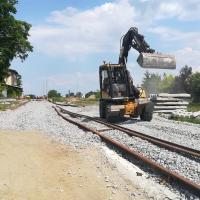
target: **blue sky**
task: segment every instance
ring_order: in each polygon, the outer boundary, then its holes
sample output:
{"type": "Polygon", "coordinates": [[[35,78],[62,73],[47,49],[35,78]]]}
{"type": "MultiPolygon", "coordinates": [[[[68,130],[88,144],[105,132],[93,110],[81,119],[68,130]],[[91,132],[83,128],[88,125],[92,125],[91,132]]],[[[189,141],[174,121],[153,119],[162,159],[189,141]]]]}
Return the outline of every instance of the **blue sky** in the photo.
{"type": "MultiPolygon", "coordinates": [[[[118,61],[120,37],[132,26],[137,26],[140,32],[144,35],[150,46],[160,52],[175,54],[177,61],[177,70],[151,70],[152,72],[177,74],[181,67],[187,64],[193,67],[193,71],[200,71],[200,0],[192,0],[188,1],[180,0],[118,0],[110,1],[96,0],[85,1],[61,0],[57,1],[53,0],[19,0],[17,7],[17,13],[16,18],[27,21],[32,24],[29,39],[34,47],[34,52],[22,63],[17,59],[13,61],[12,68],[17,69],[22,76],[24,91],[25,94],[30,94],[43,95],[47,90],[56,89],[64,95],[70,90],[74,92],[80,91],[84,92],[99,89],[98,78],[98,67],[104,60],[114,63],[118,61]]],[[[138,54],[133,48],[129,54],[128,63],[128,67],[132,74],[135,85],[140,85],[145,71],[136,62],[138,54]]]]}

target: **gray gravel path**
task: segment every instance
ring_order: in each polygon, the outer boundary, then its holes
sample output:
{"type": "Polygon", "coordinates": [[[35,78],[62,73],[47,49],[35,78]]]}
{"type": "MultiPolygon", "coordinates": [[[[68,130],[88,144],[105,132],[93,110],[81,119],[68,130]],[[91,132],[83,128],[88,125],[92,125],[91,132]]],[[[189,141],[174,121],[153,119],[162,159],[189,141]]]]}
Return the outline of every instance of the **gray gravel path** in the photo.
{"type": "Polygon", "coordinates": [[[100,142],[99,137],[91,133],[85,132],[80,129],[76,126],[61,119],[57,114],[50,103],[46,102],[35,102],[33,101],[13,111],[0,112],[0,130],[37,130],[50,136],[58,141],[62,142],[62,143],[71,145],[77,148],[81,148],[86,147],[89,145],[94,145],[99,142],[100,142]]]}

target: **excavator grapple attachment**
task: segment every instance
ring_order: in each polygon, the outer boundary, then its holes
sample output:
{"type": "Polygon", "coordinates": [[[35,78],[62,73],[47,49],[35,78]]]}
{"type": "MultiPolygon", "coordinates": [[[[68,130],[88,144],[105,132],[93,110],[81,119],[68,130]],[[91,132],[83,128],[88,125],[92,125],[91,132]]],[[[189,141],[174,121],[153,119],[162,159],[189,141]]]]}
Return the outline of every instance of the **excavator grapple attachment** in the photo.
{"type": "Polygon", "coordinates": [[[138,64],[142,67],[145,68],[164,69],[175,69],[176,67],[176,61],[174,56],[166,54],[156,53],[140,53],[139,57],[137,59],[138,64]]]}

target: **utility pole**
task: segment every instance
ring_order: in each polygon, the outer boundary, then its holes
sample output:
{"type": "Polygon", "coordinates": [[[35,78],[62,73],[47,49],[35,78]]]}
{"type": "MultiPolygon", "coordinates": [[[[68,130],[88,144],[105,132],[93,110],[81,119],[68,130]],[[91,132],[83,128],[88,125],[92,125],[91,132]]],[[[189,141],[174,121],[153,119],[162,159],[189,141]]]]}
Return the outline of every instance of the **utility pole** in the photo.
{"type": "Polygon", "coordinates": [[[48,101],[48,79],[46,79],[46,97],[48,101]]]}

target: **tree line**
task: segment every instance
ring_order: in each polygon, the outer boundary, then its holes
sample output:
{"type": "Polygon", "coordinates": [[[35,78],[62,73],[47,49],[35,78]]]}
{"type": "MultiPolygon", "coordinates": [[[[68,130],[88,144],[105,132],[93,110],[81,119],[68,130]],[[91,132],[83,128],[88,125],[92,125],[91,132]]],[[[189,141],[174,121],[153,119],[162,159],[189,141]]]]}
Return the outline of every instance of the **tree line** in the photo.
{"type": "Polygon", "coordinates": [[[192,67],[190,67],[186,65],[182,68],[177,76],[172,76],[174,75],[164,73],[162,77],[161,75],[154,73],[150,73],[147,71],[145,72],[142,84],[142,87],[146,90],[148,94],[153,94],[161,92],[172,93],[187,93],[191,94],[194,103],[195,102],[200,102],[200,72],[193,73],[192,71],[192,67]]]}

